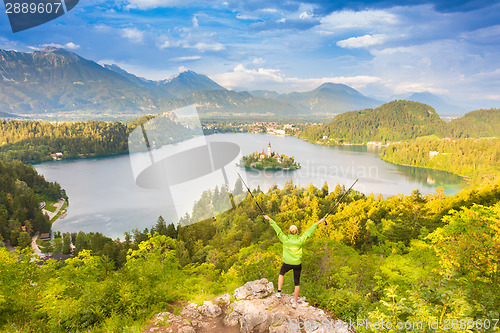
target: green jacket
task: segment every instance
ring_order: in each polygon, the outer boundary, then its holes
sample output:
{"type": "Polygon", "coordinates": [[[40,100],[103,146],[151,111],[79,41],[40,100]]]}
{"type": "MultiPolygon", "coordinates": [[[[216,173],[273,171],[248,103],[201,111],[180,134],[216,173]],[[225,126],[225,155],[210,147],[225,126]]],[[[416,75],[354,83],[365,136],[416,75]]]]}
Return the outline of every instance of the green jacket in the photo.
{"type": "Polygon", "coordinates": [[[302,260],[302,247],[306,240],[311,236],[313,232],[317,229],[318,225],[315,223],[307,230],[300,236],[296,235],[285,235],[273,219],[272,221],[271,219],[270,224],[276,232],[279,239],[283,244],[283,262],[290,265],[297,265],[301,264],[302,260]]]}

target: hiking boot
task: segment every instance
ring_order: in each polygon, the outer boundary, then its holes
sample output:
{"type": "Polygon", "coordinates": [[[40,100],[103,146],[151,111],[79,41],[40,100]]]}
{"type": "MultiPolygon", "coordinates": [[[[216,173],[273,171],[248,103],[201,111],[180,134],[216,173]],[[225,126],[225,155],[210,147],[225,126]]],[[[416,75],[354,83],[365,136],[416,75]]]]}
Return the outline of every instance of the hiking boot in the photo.
{"type": "Polygon", "coordinates": [[[278,291],[276,294],[277,299],[278,298],[281,298],[281,292],[278,291]]]}
{"type": "Polygon", "coordinates": [[[290,300],[292,308],[296,309],[297,305],[297,301],[296,303],[293,299],[290,300]]]}

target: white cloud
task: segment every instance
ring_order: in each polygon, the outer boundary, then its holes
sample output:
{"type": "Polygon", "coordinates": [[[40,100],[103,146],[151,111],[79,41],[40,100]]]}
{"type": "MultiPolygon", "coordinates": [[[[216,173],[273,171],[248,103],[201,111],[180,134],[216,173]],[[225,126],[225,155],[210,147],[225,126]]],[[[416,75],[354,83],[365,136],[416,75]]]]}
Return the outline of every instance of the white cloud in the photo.
{"type": "Polygon", "coordinates": [[[125,7],[129,9],[132,8],[136,8],[146,10],[144,9],[149,9],[161,7],[173,7],[177,6],[183,2],[184,1],[172,0],[129,0],[129,5],[125,7]]]}
{"type": "MultiPolygon", "coordinates": [[[[80,48],[80,45],[78,45],[72,42],[69,42],[65,44],[64,45],[55,43],[42,44],[41,47],[42,48],[50,47],[59,48],[63,48],[73,50],[80,48]]],[[[33,47],[28,47],[35,50],[39,50],[41,48],[33,47]]]]}
{"type": "Polygon", "coordinates": [[[306,20],[314,18],[314,15],[312,13],[305,11],[303,12],[299,15],[300,20],[301,19],[306,20]]]}
{"type": "Polygon", "coordinates": [[[264,9],[260,9],[259,11],[267,13],[277,13],[278,11],[277,9],[271,8],[262,8],[264,9]]]}
{"type": "Polygon", "coordinates": [[[143,41],[144,37],[144,31],[141,31],[136,28],[124,28],[122,29],[121,30],[121,36],[127,38],[136,43],[139,43],[143,41]]]}
{"type": "Polygon", "coordinates": [[[257,65],[261,65],[265,63],[264,59],[260,57],[259,58],[255,58],[252,60],[252,64],[257,65]]]}
{"type": "MultiPolygon", "coordinates": [[[[194,3],[200,2],[207,3],[219,4],[219,0],[205,0],[201,1],[197,0],[128,0],[128,5],[125,6],[126,9],[132,9],[136,8],[138,9],[145,10],[158,8],[183,7],[185,7],[194,3]]],[[[221,4],[224,5],[224,3],[221,4]]]]}
{"type": "Polygon", "coordinates": [[[193,26],[194,28],[198,28],[199,26],[199,22],[196,16],[194,16],[192,20],[193,26]]]}
{"type": "Polygon", "coordinates": [[[171,76],[176,69],[168,70],[160,70],[155,66],[149,67],[145,67],[141,65],[132,64],[127,62],[116,61],[111,59],[104,59],[97,62],[102,65],[105,64],[114,64],[118,66],[128,72],[137,76],[145,78],[151,80],[162,80],[171,76]]]}
{"type": "Polygon", "coordinates": [[[500,25],[495,25],[489,27],[463,33],[461,36],[464,38],[469,39],[476,42],[480,41],[481,42],[487,42],[491,43],[495,40],[500,42],[500,25]]]}
{"type": "Polygon", "coordinates": [[[373,28],[382,25],[397,25],[400,21],[397,15],[383,10],[365,10],[356,12],[352,11],[342,11],[336,12],[324,17],[320,20],[321,26],[320,30],[324,30],[328,31],[344,29],[363,28],[373,28]]]}
{"type": "Polygon", "coordinates": [[[397,94],[413,93],[428,92],[439,95],[448,93],[450,92],[446,89],[431,86],[433,85],[429,82],[402,81],[396,83],[388,82],[387,86],[391,87],[393,92],[397,94]]]}
{"type": "Polygon", "coordinates": [[[113,29],[109,26],[104,24],[97,24],[93,26],[94,29],[101,32],[108,32],[112,30],[113,29]]]}
{"type": "Polygon", "coordinates": [[[241,20],[257,20],[258,18],[259,17],[249,15],[241,14],[237,14],[236,17],[237,18],[241,20]]]}
{"type": "Polygon", "coordinates": [[[157,45],[159,47],[157,48],[164,49],[174,47],[181,47],[188,48],[189,46],[187,43],[179,41],[172,41],[168,39],[165,39],[157,45]]]}
{"type": "Polygon", "coordinates": [[[169,60],[176,62],[192,61],[201,59],[201,56],[181,56],[183,57],[178,57],[172,58],[169,60]]]}
{"type": "Polygon", "coordinates": [[[72,42],[68,42],[70,43],[66,43],[64,47],[68,49],[73,49],[71,50],[78,49],[80,48],[80,45],[78,45],[72,42]]]}
{"type": "Polygon", "coordinates": [[[254,85],[257,83],[284,82],[283,76],[279,70],[273,69],[266,69],[262,68],[256,69],[249,69],[245,68],[243,64],[238,64],[233,70],[232,72],[223,73],[214,75],[214,80],[223,86],[230,88],[245,87],[249,87],[254,85]]]}
{"type": "Polygon", "coordinates": [[[231,88],[262,89],[262,86],[271,86],[278,90],[287,91],[291,88],[298,90],[310,90],[315,88],[326,82],[339,83],[345,84],[357,89],[365,87],[370,84],[378,83],[382,80],[378,77],[368,76],[358,76],[348,77],[344,76],[334,77],[306,78],[288,77],[278,69],[261,68],[257,69],[248,69],[242,64],[238,64],[233,71],[214,75],[214,79],[220,84],[226,87],[231,88]]]}
{"type": "Polygon", "coordinates": [[[220,51],[225,49],[225,47],[223,44],[216,42],[212,43],[200,42],[199,42],[192,46],[190,46],[190,47],[198,49],[200,52],[211,51],[220,51]]]}
{"type": "Polygon", "coordinates": [[[6,38],[0,36],[0,48],[3,49],[9,50],[13,50],[17,51],[17,48],[18,46],[16,41],[12,41],[6,38]]]}
{"type": "Polygon", "coordinates": [[[377,34],[375,35],[366,35],[358,37],[352,37],[345,40],[338,41],[336,44],[341,47],[346,48],[366,48],[371,46],[383,44],[388,38],[388,36],[383,34],[377,34]]]}
{"type": "Polygon", "coordinates": [[[161,49],[163,49],[168,48],[172,46],[172,43],[168,40],[166,40],[164,41],[157,46],[161,49]]]}

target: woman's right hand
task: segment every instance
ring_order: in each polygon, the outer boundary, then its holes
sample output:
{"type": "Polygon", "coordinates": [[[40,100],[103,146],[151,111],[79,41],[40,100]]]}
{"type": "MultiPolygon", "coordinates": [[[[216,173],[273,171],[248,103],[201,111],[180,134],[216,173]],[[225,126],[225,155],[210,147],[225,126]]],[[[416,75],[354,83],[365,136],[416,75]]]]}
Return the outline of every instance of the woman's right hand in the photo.
{"type": "Polygon", "coordinates": [[[318,225],[326,221],[326,220],[327,219],[324,218],[320,219],[317,223],[318,225]]]}
{"type": "Polygon", "coordinates": [[[267,215],[264,215],[264,218],[269,221],[273,220],[267,215]]]}

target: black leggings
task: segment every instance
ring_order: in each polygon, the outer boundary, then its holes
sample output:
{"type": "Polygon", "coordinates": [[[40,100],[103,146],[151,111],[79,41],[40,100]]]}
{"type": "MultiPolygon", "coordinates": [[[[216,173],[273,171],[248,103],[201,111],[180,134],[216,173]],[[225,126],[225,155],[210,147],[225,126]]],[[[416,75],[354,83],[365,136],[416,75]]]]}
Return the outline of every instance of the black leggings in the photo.
{"type": "Polygon", "coordinates": [[[293,269],[294,277],[294,282],[295,286],[300,286],[300,282],[301,268],[302,268],[301,264],[297,265],[292,265],[284,263],[283,264],[279,273],[281,275],[285,275],[288,271],[293,269]]]}

